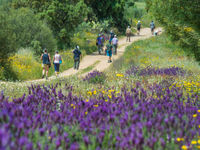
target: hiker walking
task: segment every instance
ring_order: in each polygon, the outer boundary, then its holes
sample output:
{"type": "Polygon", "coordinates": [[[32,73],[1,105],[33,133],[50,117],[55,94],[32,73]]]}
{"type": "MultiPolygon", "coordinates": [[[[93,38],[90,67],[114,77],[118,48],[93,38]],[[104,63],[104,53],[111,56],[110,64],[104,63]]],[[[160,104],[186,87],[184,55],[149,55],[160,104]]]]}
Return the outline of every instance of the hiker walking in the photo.
{"type": "Polygon", "coordinates": [[[112,40],[113,39],[115,34],[114,33],[112,29],[110,33],[109,43],[111,44],[112,40]]]}
{"type": "Polygon", "coordinates": [[[45,49],[43,55],[42,53],[40,60],[41,58],[42,63],[42,67],[43,69],[42,74],[42,78],[44,78],[45,77],[45,73],[46,71],[46,79],[48,79],[48,73],[49,69],[51,66],[51,59],[50,54],[47,53],[47,49],[45,49]]]}
{"type": "Polygon", "coordinates": [[[141,23],[142,22],[138,21],[137,26],[137,35],[140,35],[141,23]]]}
{"type": "Polygon", "coordinates": [[[57,77],[59,73],[60,65],[61,63],[62,65],[62,60],[61,56],[58,52],[57,50],[53,58],[53,62],[56,76],[57,77]]]}
{"type": "Polygon", "coordinates": [[[77,45],[73,52],[74,56],[74,69],[78,69],[77,70],[79,69],[80,59],[81,55],[81,51],[79,50],[79,46],[77,45]]]}
{"type": "Polygon", "coordinates": [[[99,34],[99,36],[97,38],[96,42],[98,49],[99,54],[101,54],[103,46],[103,38],[101,34],[99,34]]]}
{"type": "Polygon", "coordinates": [[[117,55],[117,51],[118,43],[118,39],[116,35],[115,35],[113,39],[112,40],[113,50],[113,54],[116,55],[117,55]]]}
{"type": "Polygon", "coordinates": [[[126,30],[126,35],[127,37],[126,41],[128,42],[129,41],[130,43],[131,39],[130,41],[131,33],[131,29],[129,25],[128,28],[126,30]]]}
{"type": "Polygon", "coordinates": [[[151,32],[153,36],[154,33],[155,25],[153,20],[150,24],[151,32]]]}
{"type": "Polygon", "coordinates": [[[106,50],[105,50],[107,54],[108,57],[109,55],[108,63],[111,63],[112,62],[111,57],[112,59],[112,51],[113,47],[112,46],[110,43],[110,41],[106,46],[106,50]]]}

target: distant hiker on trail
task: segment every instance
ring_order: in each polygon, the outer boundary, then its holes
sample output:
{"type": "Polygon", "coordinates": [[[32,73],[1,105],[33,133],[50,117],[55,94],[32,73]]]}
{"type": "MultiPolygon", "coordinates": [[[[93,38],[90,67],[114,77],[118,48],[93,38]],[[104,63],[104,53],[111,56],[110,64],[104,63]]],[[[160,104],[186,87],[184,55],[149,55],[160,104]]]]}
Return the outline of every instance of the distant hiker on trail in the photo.
{"type": "Polygon", "coordinates": [[[98,38],[97,36],[96,45],[97,45],[99,54],[101,54],[103,46],[103,38],[101,34],[99,34],[98,38]]]}
{"type": "Polygon", "coordinates": [[[46,72],[46,79],[48,79],[48,73],[49,69],[51,66],[51,59],[50,54],[47,53],[47,49],[45,49],[43,54],[42,54],[40,59],[42,60],[42,65],[43,69],[42,74],[42,78],[44,78],[45,74],[45,70],[46,72]]]}
{"type": "Polygon", "coordinates": [[[113,39],[115,34],[114,33],[112,29],[110,33],[109,43],[111,44],[112,40],[113,39]]]}
{"type": "Polygon", "coordinates": [[[106,50],[105,50],[107,54],[107,56],[109,56],[108,64],[109,63],[113,62],[112,61],[111,59],[112,57],[112,50],[113,48],[111,44],[110,45],[110,41],[106,46],[106,50]]]}
{"type": "Polygon", "coordinates": [[[151,32],[153,36],[154,33],[155,25],[153,20],[150,24],[151,32]]]}
{"type": "Polygon", "coordinates": [[[113,54],[116,55],[117,55],[117,54],[118,40],[116,34],[112,40],[113,50],[113,54]]]}
{"type": "Polygon", "coordinates": [[[128,42],[129,41],[130,43],[131,39],[130,41],[131,33],[131,29],[129,25],[128,28],[126,30],[126,35],[127,37],[126,41],[128,42]]]}
{"type": "Polygon", "coordinates": [[[81,51],[79,50],[79,46],[76,46],[76,47],[73,52],[74,56],[74,69],[78,69],[77,70],[79,69],[80,59],[81,55],[81,51]]]}
{"type": "Polygon", "coordinates": [[[137,35],[140,35],[141,23],[142,22],[138,21],[137,26],[137,35]]]}
{"type": "Polygon", "coordinates": [[[62,60],[61,56],[58,52],[57,50],[53,58],[53,62],[56,76],[57,77],[59,73],[60,64],[62,64],[62,60]]]}

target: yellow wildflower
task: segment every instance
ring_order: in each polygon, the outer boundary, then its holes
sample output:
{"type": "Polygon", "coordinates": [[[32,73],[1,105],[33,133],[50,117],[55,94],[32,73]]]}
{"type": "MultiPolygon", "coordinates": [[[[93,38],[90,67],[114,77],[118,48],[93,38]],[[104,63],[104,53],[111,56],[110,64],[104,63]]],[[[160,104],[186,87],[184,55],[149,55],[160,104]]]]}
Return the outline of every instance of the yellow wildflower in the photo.
{"type": "Polygon", "coordinates": [[[51,136],[48,136],[49,141],[51,138],[51,136]]]}
{"type": "Polygon", "coordinates": [[[200,113],[200,110],[198,110],[198,113],[200,113]]]}
{"type": "Polygon", "coordinates": [[[73,105],[75,104],[71,104],[71,107],[75,106],[73,105]]]}
{"type": "Polygon", "coordinates": [[[179,142],[182,140],[179,138],[175,139],[179,142]]]}
{"type": "Polygon", "coordinates": [[[117,77],[124,77],[124,75],[122,74],[116,74],[117,77]]]}
{"type": "Polygon", "coordinates": [[[175,140],[179,141],[177,142],[184,141],[184,138],[178,138],[175,140]]]}
{"type": "Polygon", "coordinates": [[[94,105],[94,107],[98,107],[98,105],[94,105]]]}
{"type": "Polygon", "coordinates": [[[86,93],[89,95],[92,96],[92,92],[90,91],[86,93]]]}
{"type": "Polygon", "coordinates": [[[88,99],[84,102],[89,102],[89,99],[88,99]]]}
{"type": "Polygon", "coordinates": [[[193,145],[197,144],[197,141],[191,141],[192,146],[193,145]]]}
{"type": "Polygon", "coordinates": [[[198,144],[200,144],[200,138],[198,141],[198,144]]]}
{"type": "Polygon", "coordinates": [[[110,90],[107,92],[111,93],[115,91],[114,90],[110,90]]]}
{"type": "Polygon", "coordinates": [[[108,102],[108,100],[105,100],[105,102],[108,102]]]}
{"type": "Polygon", "coordinates": [[[200,124],[199,127],[200,129],[200,124]]]}
{"type": "Polygon", "coordinates": [[[184,144],[181,148],[184,150],[187,150],[187,146],[185,145],[184,144]]]}
{"type": "Polygon", "coordinates": [[[85,115],[89,114],[87,113],[89,112],[85,112],[85,115]]]}
{"type": "Polygon", "coordinates": [[[75,107],[74,105],[73,109],[77,108],[75,107]]]}
{"type": "Polygon", "coordinates": [[[111,98],[112,98],[112,95],[109,94],[108,97],[111,98]]]}
{"type": "Polygon", "coordinates": [[[196,118],[197,116],[197,114],[194,114],[193,117],[196,118]]]}
{"type": "Polygon", "coordinates": [[[190,27],[186,27],[185,26],[184,31],[188,32],[192,32],[194,30],[190,27]]]}
{"type": "Polygon", "coordinates": [[[97,90],[93,91],[93,93],[95,96],[97,92],[95,91],[97,90]]]}
{"type": "Polygon", "coordinates": [[[198,148],[196,149],[200,149],[200,145],[196,147],[198,148]]]}

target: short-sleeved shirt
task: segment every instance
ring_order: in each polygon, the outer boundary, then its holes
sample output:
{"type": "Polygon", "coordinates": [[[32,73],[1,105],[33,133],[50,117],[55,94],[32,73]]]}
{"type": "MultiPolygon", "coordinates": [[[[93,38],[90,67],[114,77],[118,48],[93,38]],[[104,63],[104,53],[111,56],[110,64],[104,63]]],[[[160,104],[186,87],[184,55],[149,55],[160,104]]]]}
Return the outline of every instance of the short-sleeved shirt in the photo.
{"type": "Polygon", "coordinates": [[[117,38],[113,38],[112,41],[113,45],[117,45],[118,41],[118,39],[117,38]]]}
{"type": "Polygon", "coordinates": [[[79,59],[81,54],[81,51],[77,49],[76,48],[73,52],[74,56],[74,59],[79,59]]]}
{"type": "Polygon", "coordinates": [[[151,29],[155,28],[155,26],[154,22],[152,22],[151,21],[150,26],[151,29]]]}
{"type": "Polygon", "coordinates": [[[54,58],[55,58],[54,62],[55,64],[59,64],[61,59],[61,58],[60,54],[55,54],[54,58]]]}
{"type": "Polygon", "coordinates": [[[112,45],[111,44],[107,44],[106,47],[107,47],[107,51],[111,51],[112,49],[112,45]]]}
{"type": "Polygon", "coordinates": [[[103,38],[102,37],[98,37],[97,40],[98,41],[98,45],[101,45],[103,40],[103,38]]]}

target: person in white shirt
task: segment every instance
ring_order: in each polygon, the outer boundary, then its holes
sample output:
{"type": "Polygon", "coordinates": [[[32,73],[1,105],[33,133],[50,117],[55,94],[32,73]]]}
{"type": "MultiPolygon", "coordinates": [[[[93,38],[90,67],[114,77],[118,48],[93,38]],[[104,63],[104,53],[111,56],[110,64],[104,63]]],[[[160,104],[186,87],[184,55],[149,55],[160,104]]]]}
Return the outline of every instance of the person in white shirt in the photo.
{"type": "Polygon", "coordinates": [[[61,56],[58,52],[57,50],[53,58],[54,67],[56,76],[58,76],[60,67],[60,65],[62,62],[61,56]]]}
{"type": "Polygon", "coordinates": [[[113,50],[114,55],[118,55],[117,54],[118,40],[116,34],[112,40],[113,50]]]}

